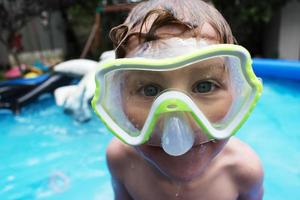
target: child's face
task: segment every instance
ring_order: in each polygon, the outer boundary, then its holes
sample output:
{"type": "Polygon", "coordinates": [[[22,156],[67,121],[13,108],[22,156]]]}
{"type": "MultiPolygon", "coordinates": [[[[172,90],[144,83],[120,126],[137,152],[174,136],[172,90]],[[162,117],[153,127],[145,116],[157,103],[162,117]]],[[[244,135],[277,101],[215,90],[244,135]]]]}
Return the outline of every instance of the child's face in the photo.
{"type": "MultiPolygon", "coordinates": [[[[137,129],[142,129],[149,112],[151,106],[154,100],[160,92],[169,89],[184,91],[189,95],[204,114],[210,122],[217,122],[224,118],[230,107],[232,102],[232,94],[228,85],[228,74],[224,66],[224,60],[221,58],[214,58],[194,64],[189,67],[170,71],[160,72],[154,72],[138,71],[128,74],[123,84],[123,97],[127,99],[124,103],[123,107],[128,117],[137,129]]],[[[193,132],[196,133],[194,146],[186,154],[176,157],[171,156],[165,153],[161,147],[160,141],[160,137],[151,137],[147,143],[136,148],[143,156],[162,172],[166,175],[172,178],[182,180],[189,180],[200,174],[214,157],[222,148],[225,144],[227,140],[222,140],[201,144],[204,133],[191,121],[193,132]]],[[[202,37],[212,43],[217,43],[216,34],[213,29],[209,24],[205,24],[200,32],[202,37]]],[[[166,27],[159,30],[164,33],[172,33],[176,31],[176,27],[166,27]]],[[[157,132],[162,131],[159,128],[157,132]]],[[[160,135],[161,133],[155,134],[160,135]]]]}

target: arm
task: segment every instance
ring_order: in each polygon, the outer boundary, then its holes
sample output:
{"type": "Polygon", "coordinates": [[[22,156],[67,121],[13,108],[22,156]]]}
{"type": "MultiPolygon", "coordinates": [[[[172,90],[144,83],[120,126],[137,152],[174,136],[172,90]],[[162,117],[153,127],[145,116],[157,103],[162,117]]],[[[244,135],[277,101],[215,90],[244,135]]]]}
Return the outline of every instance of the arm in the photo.
{"type": "Polygon", "coordinates": [[[113,139],[109,145],[107,149],[106,154],[107,164],[112,178],[111,180],[115,198],[113,199],[118,200],[132,200],[132,199],[122,181],[123,178],[126,170],[126,166],[123,161],[124,158],[126,158],[126,155],[123,155],[125,151],[122,151],[122,146],[117,145],[120,144],[113,139]]]}
{"type": "Polygon", "coordinates": [[[255,187],[251,190],[249,190],[249,191],[239,195],[238,200],[262,200],[263,198],[263,188],[262,184],[261,184],[256,187],[255,187]]]}
{"type": "Polygon", "coordinates": [[[259,158],[253,150],[247,145],[238,140],[234,140],[234,147],[239,148],[235,151],[240,152],[235,155],[234,163],[235,163],[232,171],[235,182],[239,192],[238,200],[263,200],[263,180],[264,174],[262,165],[259,158]]]}
{"type": "Polygon", "coordinates": [[[122,184],[120,180],[116,180],[118,179],[112,177],[112,184],[115,197],[114,199],[117,200],[133,200],[128,193],[126,189],[123,184],[122,184]]]}
{"type": "Polygon", "coordinates": [[[239,188],[240,193],[239,196],[238,200],[262,200],[263,198],[263,178],[264,174],[262,166],[258,157],[254,153],[248,153],[247,158],[244,162],[243,166],[240,168],[239,173],[238,183],[240,187],[239,188]]]}

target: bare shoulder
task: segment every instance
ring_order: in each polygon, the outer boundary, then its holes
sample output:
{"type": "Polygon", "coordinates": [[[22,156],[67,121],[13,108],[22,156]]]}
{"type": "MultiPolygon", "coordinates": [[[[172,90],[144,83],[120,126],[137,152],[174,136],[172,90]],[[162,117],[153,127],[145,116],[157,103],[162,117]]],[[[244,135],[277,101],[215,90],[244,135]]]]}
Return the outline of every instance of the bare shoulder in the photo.
{"type": "Polygon", "coordinates": [[[132,148],[124,144],[118,140],[114,138],[113,138],[109,144],[106,151],[106,156],[108,167],[112,176],[121,180],[123,176],[126,172],[127,167],[128,169],[128,159],[132,159],[135,155],[135,153],[132,148]]]}
{"type": "Polygon", "coordinates": [[[135,154],[132,148],[122,143],[118,140],[114,138],[109,144],[106,151],[106,155],[107,163],[110,173],[111,173],[112,183],[113,188],[114,192],[115,200],[120,200],[118,199],[126,200],[130,200],[132,199],[126,188],[124,182],[126,179],[126,174],[128,170],[129,166],[128,166],[130,162],[128,162],[128,159],[133,158],[135,154]]]}
{"type": "Polygon", "coordinates": [[[260,160],[256,153],[251,149],[251,147],[246,144],[238,139],[234,137],[227,143],[225,150],[231,162],[229,169],[230,174],[231,174],[234,181],[238,187],[240,192],[245,194],[249,193],[262,193],[263,172],[263,168],[260,160]]]}

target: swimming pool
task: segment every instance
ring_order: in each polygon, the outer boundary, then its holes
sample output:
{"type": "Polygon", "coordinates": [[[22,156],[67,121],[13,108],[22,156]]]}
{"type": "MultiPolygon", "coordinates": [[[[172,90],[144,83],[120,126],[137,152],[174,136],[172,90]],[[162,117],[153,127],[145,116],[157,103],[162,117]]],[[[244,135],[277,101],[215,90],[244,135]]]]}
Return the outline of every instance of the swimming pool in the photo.
{"type": "MultiPolygon", "coordinates": [[[[0,199],[28,200],[33,199],[65,199],[70,200],[94,199],[109,200],[114,198],[110,183],[110,179],[105,160],[105,150],[111,135],[96,117],[86,124],[78,124],[70,117],[63,114],[63,111],[55,106],[53,98],[49,95],[45,95],[33,104],[24,108],[21,116],[14,116],[8,112],[0,111],[0,199]]],[[[252,115],[239,132],[238,136],[252,146],[261,158],[265,169],[265,200],[300,199],[300,82],[291,82],[283,80],[264,80],[264,93],[252,115]]]]}

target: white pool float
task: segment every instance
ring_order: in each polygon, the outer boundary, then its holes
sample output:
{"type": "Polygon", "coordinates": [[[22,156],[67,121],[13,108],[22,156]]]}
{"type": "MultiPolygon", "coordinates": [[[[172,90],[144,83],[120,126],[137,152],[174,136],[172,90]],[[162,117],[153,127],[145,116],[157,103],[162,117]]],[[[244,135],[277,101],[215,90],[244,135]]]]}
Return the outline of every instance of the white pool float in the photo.
{"type": "Polygon", "coordinates": [[[64,73],[76,75],[83,76],[79,83],[77,85],[73,85],[61,87],[55,90],[54,94],[55,98],[56,105],[64,107],[65,112],[74,116],[77,121],[81,122],[88,121],[91,117],[90,105],[90,101],[93,96],[95,89],[95,80],[94,80],[96,69],[98,64],[108,59],[114,59],[115,55],[114,51],[107,51],[102,54],[99,62],[94,61],[86,59],[77,59],[64,62],[59,64],[54,67],[54,71],[64,73]]]}

